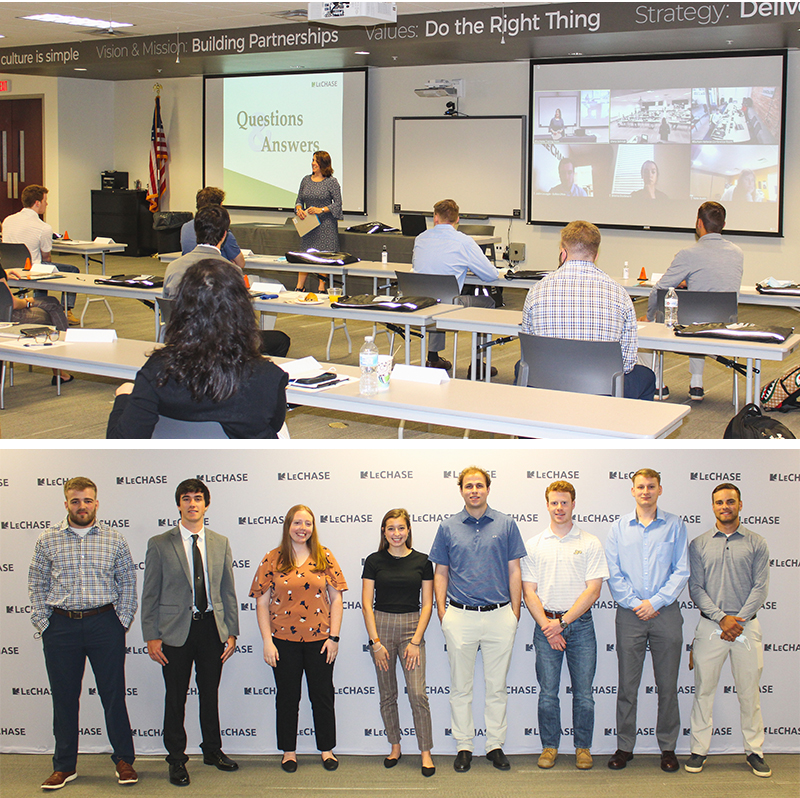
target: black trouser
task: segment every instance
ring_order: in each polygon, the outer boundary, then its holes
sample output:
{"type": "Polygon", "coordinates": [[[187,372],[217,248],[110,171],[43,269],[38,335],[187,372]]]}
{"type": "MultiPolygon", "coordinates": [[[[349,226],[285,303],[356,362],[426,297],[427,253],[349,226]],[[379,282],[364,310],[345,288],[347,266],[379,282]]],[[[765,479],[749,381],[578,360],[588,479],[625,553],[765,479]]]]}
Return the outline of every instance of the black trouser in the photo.
{"type": "Polygon", "coordinates": [[[164,744],[168,753],[166,760],[172,764],[182,764],[189,760],[185,752],[187,740],[184,724],[186,698],[193,664],[195,668],[195,679],[198,690],[200,723],[202,738],[201,748],[206,755],[221,751],[221,738],[218,705],[218,690],[222,669],[221,656],[225,646],[220,640],[213,613],[207,613],[201,620],[192,620],[188,637],[184,645],[175,647],[164,644],[162,650],[169,663],[162,668],[165,685],[164,744]]]}
{"type": "Polygon", "coordinates": [[[330,751],[336,746],[336,734],[334,709],[333,664],[326,663],[326,653],[321,651],[325,640],[306,642],[285,641],[273,637],[274,643],[278,650],[279,658],[275,668],[277,745],[281,751],[295,751],[297,747],[297,729],[302,677],[304,671],[313,716],[316,744],[319,751],[330,751]]]}
{"type": "Polygon", "coordinates": [[[290,348],[291,340],[289,336],[283,332],[278,330],[261,330],[260,333],[262,341],[261,346],[261,353],[264,355],[278,357],[286,357],[290,348]]]}

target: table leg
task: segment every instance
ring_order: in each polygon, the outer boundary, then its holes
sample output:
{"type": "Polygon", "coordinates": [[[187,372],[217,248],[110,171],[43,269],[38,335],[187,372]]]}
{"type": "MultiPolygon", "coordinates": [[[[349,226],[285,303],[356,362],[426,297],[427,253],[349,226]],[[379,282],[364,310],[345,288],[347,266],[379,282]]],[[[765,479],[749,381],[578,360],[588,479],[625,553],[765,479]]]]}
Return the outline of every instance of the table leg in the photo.
{"type": "Polygon", "coordinates": [[[410,344],[411,332],[410,325],[406,323],[405,328],[405,364],[410,366],[410,344]]]}
{"type": "MultiPolygon", "coordinates": [[[[492,348],[490,345],[486,350],[486,359],[485,378],[484,378],[487,383],[491,382],[491,368],[492,348]]],[[[487,335],[487,339],[491,336],[487,335]]]]}
{"type": "Polygon", "coordinates": [[[756,358],[755,363],[755,383],[754,402],[760,407],[761,379],[761,360],[756,358]]]}
{"type": "MultiPolygon", "coordinates": [[[[746,403],[750,403],[753,402],[753,358],[747,358],[747,364],[746,368],[747,372],[746,381],[746,403]]],[[[736,409],[738,413],[738,404],[736,409]]]]}
{"type": "Polygon", "coordinates": [[[478,347],[478,343],[479,333],[473,331],[472,336],[471,348],[470,365],[470,379],[473,381],[477,380],[477,362],[476,355],[478,347]]]}

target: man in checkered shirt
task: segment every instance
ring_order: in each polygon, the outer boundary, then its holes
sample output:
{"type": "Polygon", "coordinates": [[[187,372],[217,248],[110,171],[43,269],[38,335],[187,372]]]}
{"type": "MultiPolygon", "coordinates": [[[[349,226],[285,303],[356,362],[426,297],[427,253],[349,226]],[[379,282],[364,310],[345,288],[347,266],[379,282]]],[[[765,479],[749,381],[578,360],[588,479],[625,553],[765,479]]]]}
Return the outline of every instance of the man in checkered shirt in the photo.
{"type": "MultiPolygon", "coordinates": [[[[628,398],[652,400],[655,392],[655,376],[652,370],[637,363],[638,340],[637,321],[632,302],[626,291],[595,265],[601,238],[600,231],[596,226],[585,221],[573,221],[562,230],[560,243],[559,268],[529,291],[523,310],[522,332],[539,336],[592,341],[620,341],[624,372],[624,396],[628,398]]],[[[569,368],[569,364],[557,363],[554,368],[569,368]]]]}

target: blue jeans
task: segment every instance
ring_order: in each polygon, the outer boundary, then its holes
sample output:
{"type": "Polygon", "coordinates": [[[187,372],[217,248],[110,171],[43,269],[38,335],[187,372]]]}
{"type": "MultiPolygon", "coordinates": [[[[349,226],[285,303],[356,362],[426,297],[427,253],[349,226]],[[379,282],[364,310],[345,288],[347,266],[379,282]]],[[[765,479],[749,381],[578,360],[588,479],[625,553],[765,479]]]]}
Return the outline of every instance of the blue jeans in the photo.
{"type": "MultiPolygon", "coordinates": [[[[68,264],[62,264],[53,262],[42,264],[45,265],[51,265],[55,267],[57,271],[61,272],[76,273],[80,273],[80,269],[74,265],[68,264]]],[[[76,299],[76,293],[67,293],[67,309],[70,310],[74,307],[76,299]]],[[[48,293],[42,290],[34,290],[34,298],[37,299],[47,297],[48,293]]],[[[62,303],[63,305],[65,295],[62,293],[62,303]]]]}
{"type": "Polygon", "coordinates": [[[570,674],[572,693],[573,727],[575,748],[591,748],[594,728],[594,702],[592,686],[596,668],[597,650],[595,634],[591,611],[587,612],[571,624],[562,632],[566,643],[566,651],[554,650],[537,624],[534,633],[534,644],[536,652],[536,672],[540,690],[538,705],[538,716],[539,730],[542,747],[558,749],[561,735],[561,723],[559,693],[563,657],[565,653],[570,674]]]}

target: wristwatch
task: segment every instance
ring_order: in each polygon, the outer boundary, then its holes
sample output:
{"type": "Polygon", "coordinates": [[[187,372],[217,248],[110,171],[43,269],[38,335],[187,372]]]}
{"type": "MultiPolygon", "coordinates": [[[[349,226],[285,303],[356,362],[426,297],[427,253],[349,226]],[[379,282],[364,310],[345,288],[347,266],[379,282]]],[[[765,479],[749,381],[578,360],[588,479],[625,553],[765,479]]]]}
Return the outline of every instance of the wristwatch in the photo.
{"type": "Polygon", "coordinates": [[[568,623],[563,620],[563,617],[562,620],[560,622],[560,626],[562,630],[562,631],[567,628],[568,624],[568,623]]]}
{"type": "Polygon", "coordinates": [[[377,637],[374,639],[369,639],[369,646],[372,647],[376,644],[377,644],[381,642],[377,637]]]}
{"type": "Polygon", "coordinates": [[[339,636],[337,636],[329,635],[329,638],[327,638],[333,642],[338,643],[339,643],[340,639],[339,636]]]}

